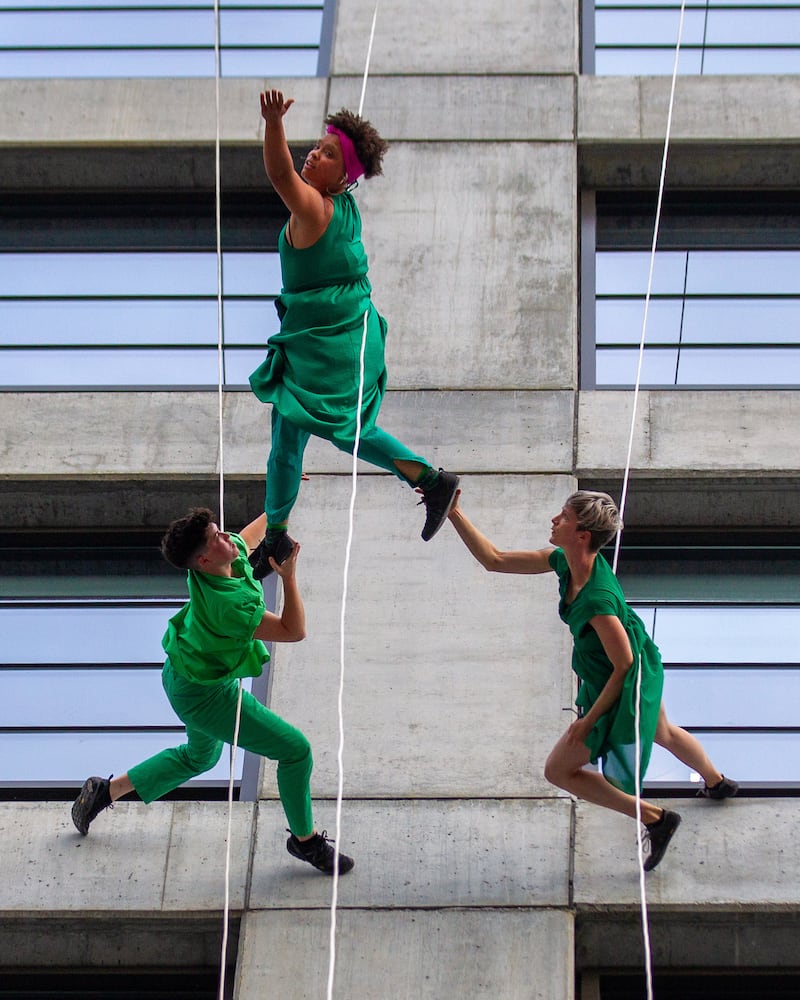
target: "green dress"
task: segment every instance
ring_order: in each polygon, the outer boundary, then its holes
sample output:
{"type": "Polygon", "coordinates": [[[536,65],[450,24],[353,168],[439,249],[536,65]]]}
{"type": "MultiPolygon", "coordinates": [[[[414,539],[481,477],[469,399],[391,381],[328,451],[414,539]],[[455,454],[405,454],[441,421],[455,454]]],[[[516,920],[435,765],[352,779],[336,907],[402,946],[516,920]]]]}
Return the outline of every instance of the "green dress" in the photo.
{"type": "Polygon", "coordinates": [[[366,311],[367,333],[362,411],[362,434],[366,434],[376,421],[387,382],[384,353],[387,324],[372,304],[367,255],[361,241],[361,218],[356,204],[349,191],[333,197],[333,215],[325,233],[314,245],[300,250],[287,243],[285,226],[279,237],[283,290],[275,303],[281,320],[281,330],[269,339],[267,358],[250,377],[251,389],[262,402],[272,403],[282,416],[301,429],[346,447],[355,437],[359,374],[359,361],[366,311]]]}
{"type": "Polygon", "coordinates": [[[581,681],[576,704],[583,715],[593,705],[612,673],[613,667],[597,634],[588,622],[596,615],[614,615],[621,621],[631,645],[634,661],[626,676],[619,701],[597,721],[586,740],[593,764],[601,758],[603,774],[610,783],[630,794],[635,793],[635,713],[637,676],[641,669],[640,733],[640,779],[644,777],[651,753],[660,709],[663,685],[663,666],[658,648],[648,635],[641,619],[627,604],[619,582],[605,558],[598,552],[589,580],[571,604],[565,603],[570,574],[564,551],[556,548],[549,557],[550,565],[558,575],[560,596],[559,615],[568,626],[573,638],[572,668],[581,681]]]}

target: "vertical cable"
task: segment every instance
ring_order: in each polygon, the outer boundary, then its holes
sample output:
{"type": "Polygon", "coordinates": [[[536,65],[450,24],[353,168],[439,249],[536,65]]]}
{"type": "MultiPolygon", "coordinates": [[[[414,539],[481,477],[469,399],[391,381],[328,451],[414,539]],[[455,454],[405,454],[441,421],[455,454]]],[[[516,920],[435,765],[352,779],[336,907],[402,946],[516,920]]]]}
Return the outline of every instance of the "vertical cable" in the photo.
{"type": "MultiPolygon", "coordinates": [[[[648,279],[640,343],[627,455],[622,487],[619,511],[622,522],[626,503],[639,391],[640,387],[648,316],[661,215],[675,94],[686,0],[682,0],[670,93],[655,220],[651,249],[648,279]]],[[[636,818],[642,929],[644,949],[647,1000],[653,1000],[652,963],[645,881],[642,835],[640,786],[641,782],[641,655],[638,659],[635,692],[635,786],[636,818]]],[[[612,571],[617,572],[622,531],[617,532],[612,571]]]]}

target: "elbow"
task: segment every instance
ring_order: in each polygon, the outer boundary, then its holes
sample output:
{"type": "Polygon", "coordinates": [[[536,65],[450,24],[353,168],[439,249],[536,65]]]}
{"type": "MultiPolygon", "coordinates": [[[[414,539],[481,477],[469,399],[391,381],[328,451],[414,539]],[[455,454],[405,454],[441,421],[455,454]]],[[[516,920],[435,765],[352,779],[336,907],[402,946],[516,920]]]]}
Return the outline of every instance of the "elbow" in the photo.
{"type": "Polygon", "coordinates": [[[305,627],[306,626],[292,630],[287,639],[287,641],[295,643],[303,641],[307,635],[305,627]]]}

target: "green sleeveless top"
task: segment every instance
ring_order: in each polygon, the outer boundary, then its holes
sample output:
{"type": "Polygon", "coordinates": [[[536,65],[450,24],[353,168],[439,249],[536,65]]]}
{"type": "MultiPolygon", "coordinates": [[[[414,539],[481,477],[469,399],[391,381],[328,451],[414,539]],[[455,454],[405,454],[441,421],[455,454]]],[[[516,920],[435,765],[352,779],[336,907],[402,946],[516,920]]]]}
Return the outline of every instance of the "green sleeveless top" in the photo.
{"type": "Polygon", "coordinates": [[[275,304],[281,321],[280,331],[269,339],[266,359],[250,377],[251,389],[261,401],[271,403],[284,417],[311,433],[330,440],[354,438],[359,379],[359,361],[366,313],[367,325],[362,412],[362,431],[374,426],[386,386],[387,375],[384,360],[386,324],[371,302],[371,286],[367,276],[368,262],[361,239],[361,221],[357,205],[349,191],[333,197],[333,215],[325,232],[313,246],[298,250],[287,242],[285,225],[278,238],[283,288],[275,304]]]}
{"type": "Polygon", "coordinates": [[[558,575],[560,596],[559,615],[568,626],[573,638],[572,668],[582,682],[575,703],[583,713],[593,705],[612,673],[613,667],[597,634],[588,622],[596,615],[613,615],[620,619],[631,645],[634,661],[626,676],[619,701],[597,721],[586,741],[593,764],[601,757],[603,774],[610,783],[633,795],[635,791],[635,733],[636,677],[641,669],[640,730],[640,775],[643,779],[650,758],[661,703],[663,683],[663,666],[658,648],[648,635],[641,619],[627,604],[618,580],[602,554],[597,554],[590,578],[571,604],[565,603],[570,574],[564,551],[556,548],[549,557],[550,564],[558,575]]]}

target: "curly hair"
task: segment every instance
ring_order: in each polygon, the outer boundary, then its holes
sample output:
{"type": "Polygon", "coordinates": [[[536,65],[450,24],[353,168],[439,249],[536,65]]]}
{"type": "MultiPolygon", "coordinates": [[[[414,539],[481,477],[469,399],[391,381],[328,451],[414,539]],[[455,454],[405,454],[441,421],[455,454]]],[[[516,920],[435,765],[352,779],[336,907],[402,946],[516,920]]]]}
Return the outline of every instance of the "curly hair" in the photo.
{"type": "Polygon", "coordinates": [[[188,569],[205,548],[207,527],[214,521],[215,514],[208,508],[199,507],[190,509],[188,514],[172,522],[161,541],[161,552],[167,562],[179,569],[188,569]]]}
{"type": "Polygon", "coordinates": [[[575,512],[579,530],[587,531],[591,534],[590,550],[596,552],[612,540],[623,527],[617,506],[610,495],[600,492],[582,490],[569,495],[565,505],[575,512]]]}
{"type": "Polygon", "coordinates": [[[382,159],[390,145],[384,140],[370,122],[342,107],[338,113],[328,115],[325,119],[325,124],[339,129],[347,135],[353,143],[358,158],[364,169],[364,175],[366,179],[382,174],[382,159]]]}

